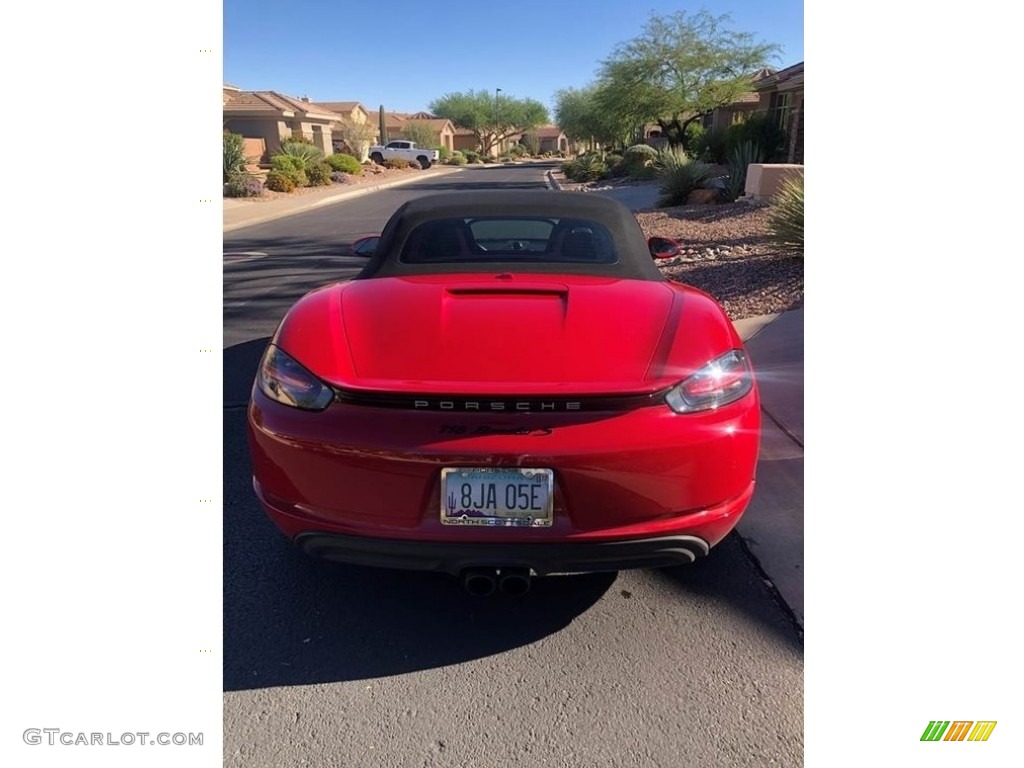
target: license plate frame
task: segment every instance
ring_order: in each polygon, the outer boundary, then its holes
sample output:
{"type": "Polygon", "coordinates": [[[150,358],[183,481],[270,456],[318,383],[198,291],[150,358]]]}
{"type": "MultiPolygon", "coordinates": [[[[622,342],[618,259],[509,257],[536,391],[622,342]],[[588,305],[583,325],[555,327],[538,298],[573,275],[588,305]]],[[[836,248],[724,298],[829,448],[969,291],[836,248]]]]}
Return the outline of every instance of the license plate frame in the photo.
{"type": "Polygon", "coordinates": [[[553,521],[553,501],[554,471],[549,468],[497,467],[492,468],[470,467],[446,467],[441,470],[440,495],[440,520],[442,525],[459,526],[531,528],[551,526],[553,521]],[[469,505],[463,505],[466,484],[469,485],[469,505]],[[509,500],[523,508],[510,508],[509,500]]]}

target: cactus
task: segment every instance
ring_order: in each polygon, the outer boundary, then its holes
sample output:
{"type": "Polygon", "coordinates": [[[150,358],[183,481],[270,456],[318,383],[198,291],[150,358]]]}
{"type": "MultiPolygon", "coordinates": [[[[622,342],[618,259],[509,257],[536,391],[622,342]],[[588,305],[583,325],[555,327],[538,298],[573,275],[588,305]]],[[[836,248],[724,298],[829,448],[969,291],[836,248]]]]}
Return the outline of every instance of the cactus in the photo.
{"type": "Polygon", "coordinates": [[[380,144],[382,146],[387,145],[388,140],[386,124],[384,106],[380,104],[379,111],[379,122],[380,144]]]}

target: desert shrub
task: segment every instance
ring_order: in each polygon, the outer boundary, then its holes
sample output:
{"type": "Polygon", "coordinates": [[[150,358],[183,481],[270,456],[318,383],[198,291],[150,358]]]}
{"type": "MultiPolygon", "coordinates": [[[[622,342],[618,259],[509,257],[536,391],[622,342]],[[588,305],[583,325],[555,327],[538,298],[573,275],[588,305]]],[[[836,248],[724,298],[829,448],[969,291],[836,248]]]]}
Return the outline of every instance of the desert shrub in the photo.
{"type": "MultiPolygon", "coordinates": [[[[395,157],[384,160],[383,165],[385,168],[394,169],[406,169],[413,166],[414,164],[403,158],[395,157]]],[[[419,167],[418,164],[414,167],[419,167]]]]}
{"type": "Polygon", "coordinates": [[[770,239],[782,249],[803,256],[804,237],[803,230],[804,177],[800,175],[783,181],[777,194],[773,197],[768,218],[768,231],[770,239]]]}
{"type": "Polygon", "coordinates": [[[520,158],[529,154],[529,149],[525,146],[521,144],[517,144],[510,147],[509,154],[516,158],[520,158]]]}
{"type": "Polygon", "coordinates": [[[297,171],[302,171],[305,167],[305,163],[299,158],[287,155],[275,155],[271,157],[272,169],[284,172],[297,171]]]}
{"type": "Polygon", "coordinates": [[[646,144],[638,144],[628,147],[623,154],[623,160],[631,166],[642,165],[648,165],[654,161],[657,157],[657,150],[646,144]]]}
{"type": "Polygon", "coordinates": [[[342,153],[336,153],[327,157],[326,160],[332,170],[338,172],[344,172],[350,174],[357,175],[361,173],[362,167],[358,160],[354,157],[350,155],[342,153]]]}
{"type": "Polygon", "coordinates": [[[620,158],[620,159],[608,163],[609,172],[609,176],[613,178],[624,178],[628,176],[630,172],[630,166],[620,158]]]}
{"type": "Polygon", "coordinates": [[[696,138],[690,152],[693,157],[702,161],[717,164],[724,164],[728,161],[729,145],[729,137],[727,132],[719,129],[713,129],[705,131],[696,138]]]}
{"type": "Polygon", "coordinates": [[[683,146],[689,156],[696,159],[699,158],[699,149],[706,130],[699,122],[695,121],[688,124],[685,129],[683,136],[683,146]]]}
{"type": "Polygon", "coordinates": [[[727,158],[738,147],[746,142],[750,142],[759,146],[763,149],[765,162],[776,162],[785,158],[786,143],[787,135],[778,125],[771,115],[764,113],[754,113],[741,122],[735,123],[729,127],[727,137],[727,158]]]}
{"type": "Polygon", "coordinates": [[[667,147],[658,151],[651,165],[659,177],[676,168],[689,164],[691,160],[690,156],[680,147],[667,147]]]}
{"type": "Polygon", "coordinates": [[[462,153],[458,152],[453,152],[446,162],[450,165],[462,166],[467,164],[467,158],[462,153]]]}
{"type": "Polygon", "coordinates": [[[746,141],[732,149],[729,158],[729,172],[726,184],[725,193],[728,200],[732,201],[744,194],[748,167],[752,163],[765,162],[764,152],[760,145],[750,141],[746,141]]]}
{"type": "Polygon", "coordinates": [[[667,156],[659,157],[658,177],[661,181],[660,191],[661,195],[657,203],[658,208],[684,204],[689,194],[696,189],[701,188],[714,177],[713,166],[702,162],[689,160],[683,152],[671,157],[667,156]]]}
{"type": "Polygon", "coordinates": [[[447,161],[452,155],[452,151],[445,146],[434,147],[438,152],[438,158],[439,162],[443,163],[447,161]]]}
{"type": "Polygon", "coordinates": [[[335,171],[330,174],[330,178],[331,182],[336,183],[347,183],[350,181],[351,175],[345,172],[339,171],[335,171]]]}
{"type": "Polygon", "coordinates": [[[260,180],[252,176],[246,174],[236,173],[226,183],[224,189],[224,196],[234,198],[257,197],[263,194],[264,185],[260,180]]]}
{"type": "Polygon", "coordinates": [[[227,184],[236,174],[244,172],[247,159],[244,155],[244,147],[243,136],[226,132],[223,135],[223,181],[227,184]]]}
{"type": "Polygon", "coordinates": [[[472,150],[461,150],[462,153],[466,158],[469,163],[480,163],[480,153],[476,151],[472,150]]]}
{"type": "Polygon", "coordinates": [[[324,154],[316,147],[309,143],[292,139],[282,142],[280,155],[288,156],[296,158],[302,162],[302,171],[309,165],[315,164],[324,161],[324,154]]]}
{"type": "Polygon", "coordinates": [[[300,158],[288,155],[275,155],[271,157],[271,162],[273,170],[285,175],[290,178],[294,186],[306,186],[308,182],[305,170],[305,162],[300,158]]]}
{"type": "Polygon", "coordinates": [[[568,179],[574,182],[586,182],[595,181],[603,178],[607,175],[608,169],[600,155],[595,153],[587,153],[563,164],[562,169],[568,179]]]}
{"type": "Polygon", "coordinates": [[[301,133],[299,134],[295,134],[283,140],[282,143],[287,143],[302,144],[310,146],[314,146],[313,141],[301,133]]]}
{"type": "Polygon", "coordinates": [[[637,144],[627,148],[623,154],[623,163],[625,167],[624,175],[640,180],[655,178],[656,173],[652,165],[657,158],[658,151],[646,144],[637,144]]]}
{"type": "Polygon", "coordinates": [[[307,186],[318,186],[329,185],[331,182],[330,176],[331,172],[331,167],[326,162],[311,164],[306,168],[307,186]]]}
{"type": "Polygon", "coordinates": [[[277,170],[273,170],[268,173],[265,185],[267,189],[278,192],[292,192],[298,186],[293,179],[288,173],[277,170]]]}

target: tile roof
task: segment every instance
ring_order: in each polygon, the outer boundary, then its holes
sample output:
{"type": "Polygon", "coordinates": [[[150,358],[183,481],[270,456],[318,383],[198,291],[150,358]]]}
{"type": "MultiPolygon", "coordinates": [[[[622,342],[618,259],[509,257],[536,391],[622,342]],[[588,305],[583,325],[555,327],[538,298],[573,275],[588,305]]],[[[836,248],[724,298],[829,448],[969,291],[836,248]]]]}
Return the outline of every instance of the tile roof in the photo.
{"type": "MultiPolygon", "coordinates": [[[[404,122],[413,122],[425,124],[436,130],[443,130],[445,126],[450,124],[450,120],[438,118],[424,119],[414,117],[410,117],[404,122]]],[[[454,131],[454,126],[452,123],[452,127],[454,131]]]]}
{"type": "Polygon", "coordinates": [[[323,109],[343,115],[349,114],[357,108],[361,109],[369,115],[369,110],[357,101],[349,101],[347,102],[317,102],[316,104],[323,109]]]}
{"type": "Polygon", "coordinates": [[[558,125],[545,125],[538,127],[533,131],[538,138],[558,138],[563,132],[558,125]]]}
{"type": "Polygon", "coordinates": [[[290,97],[274,91],[240,91],[224,102],[224,110],[228,113],[260,113],[269,116],[290,112],[304,115],[316,119],[340,119],[341,116],[317,104],[290,97]]]}
{"type": "Polygon", "coordinates": [[[804,70],[804,61],[798,63],[774,73],[756,81],[754,84],[755,89],[760,90],[776,87],[790,83],[794,85],[802,82],[804,70]]]}

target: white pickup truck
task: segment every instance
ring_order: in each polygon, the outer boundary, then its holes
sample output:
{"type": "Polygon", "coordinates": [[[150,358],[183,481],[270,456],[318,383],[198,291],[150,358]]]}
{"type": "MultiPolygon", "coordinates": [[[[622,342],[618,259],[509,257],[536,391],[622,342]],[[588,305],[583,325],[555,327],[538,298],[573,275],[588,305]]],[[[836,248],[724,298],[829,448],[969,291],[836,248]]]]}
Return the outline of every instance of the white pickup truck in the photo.
{"type": "Polygon", "coordinates": [[[431,168],[431,164],[439,159],[439,152],[435,149],[418,148],[415,142],[403,140],[389,141],[385,146],[372,146],[369,150],[370,159],[377,164],[381,164],[386,160],[392,158],[400,158],[417,163],[424,169],[431,168]]]}

